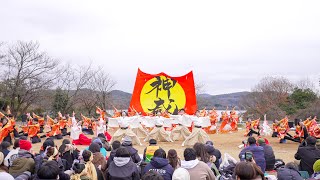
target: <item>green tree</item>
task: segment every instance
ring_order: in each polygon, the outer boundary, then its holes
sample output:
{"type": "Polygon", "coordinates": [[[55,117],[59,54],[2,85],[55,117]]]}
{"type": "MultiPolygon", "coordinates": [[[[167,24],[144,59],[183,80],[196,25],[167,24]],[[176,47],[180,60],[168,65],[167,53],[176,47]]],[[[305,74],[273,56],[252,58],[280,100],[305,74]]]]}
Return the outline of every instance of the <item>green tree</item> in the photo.
{"type": "Polygon", "coordinates": [[[67,107],[69,100],[68,96],[61,88],[57,88],[54,96],[53,108],[53,112],[56,114],[60,111],[62,113],[66,113],[65,111],[67,107]]]}
{"type": "Polygon", "coordinates": [[[308,107],[310,104],[316,100],[317,100],[317,96],[315,92],[313,92],[310,88],[304,89],[298,88],[294,88],[293,93],[288,96],[286,104],[281,104],[280,107],[289,115],[295,114],[298,110],[304,109],[308,107]]]}

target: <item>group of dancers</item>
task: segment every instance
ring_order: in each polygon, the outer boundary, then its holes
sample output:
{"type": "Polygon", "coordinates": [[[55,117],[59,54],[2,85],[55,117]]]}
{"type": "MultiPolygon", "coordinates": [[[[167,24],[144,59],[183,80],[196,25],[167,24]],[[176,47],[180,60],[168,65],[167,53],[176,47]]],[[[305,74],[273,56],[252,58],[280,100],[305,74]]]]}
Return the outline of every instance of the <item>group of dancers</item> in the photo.
{"type": "Polygon", "coordinates": [[[295,142],[299,142],[299,143],[306,139],[308,136],[312,136],[318,139],[320,139],[320,127],[317,122],[317,117],[315,116],[312,118],[311,116],[306,119],[307,120],[296,119],[295,122],[295,131],[294,136],[290,134],[291,129],[289,125],[289,119],[287,115],[283,119],[279,120],[274,120],[273,124],[271,129],[266,119],[266,117],[262,126],[260,126],[260,118],[254,120],[248,119],[246,123],[246,131],[245,136],[251,136],[254,134],[258,135],[256,136],[264,135],[268,135],[272,134],[272,137],[278,137],[280,143],[284,143],[288,140],[295,142]]]}
{"type": "Polygon", "coordinates": [[[282,143],[286,142],[286,140],[290,140],[296,142],[301,142],[309,136],[312,136],[318,139],[320,138],[320,128],[317,122],[317,117],[315,116],[312,118],[310,115],[305,121],[297,119],[295,125],[295,133],[296,134],[292,135],[289,133],[290,129],[289,124],[289,120],[287,116],[284,117],[284,118],[279,121],[275,120],[272,127],[273,127],[273,137],[278,136],[281,144],[282,143]]]}
{"type": "Polygon", "coordinates": [[[131,111],[129,112],[122,112],[115,109],[112,118],[106,118],[106,111],[98,107],[96,113],[100,115],[99,118],[89,118],[81,114],[79,119],[77,120],[74,113],[71,115],[62,115],[59,111],[56,118],[51,118],[48,114],[45,118],[34,113],[27,113],[27,123],[22,125],[18,128],[14,117],[10,114],[5,115],[1,112],[0,116],[1,120],[0,128],[0,141],[9,141],[11,144],[14,137],[25,136],[29,137],[32,143],[36,143],[41,142],[41,138],[46,137],[54,137],[57,139],[61,139],[65,136],[69,135],[75,145],[87,145],[91,143],[91,139],[86,136],[88,134],[94,135],[104,134],[106,138],[112,142],[116,140],[121,140],[126,136],[130,136],[134,144],[141,144],[140,137],[147,141],[154,139],[159,141],[172,142],[182,140],[182,146],[188,145],[192,145],[196,142],[205,142],[210,139],[208,135],[218,132],[224,133],[237,130],[238,116],[233,108],[229,116],[227,112],[222,112],[222,122],[219,130],[217,127],[218,115],[215,109],[208,111],[204,109],[195,113],[195,115],[189,115],[185,114],[184,109],[180,110],[179,115],[172,115],[167,112],[159,113],[155,115],[151,114],[142,117],[141,113],[131,111]],[[117,121],[117,126],[111,126],[115,131],[112,137],[108,132],[108,122],[117,121]],[[147,125],[140,120],[148,121],[147,125]],[[44,131],[49,129],[46,133],[44,131]]]}

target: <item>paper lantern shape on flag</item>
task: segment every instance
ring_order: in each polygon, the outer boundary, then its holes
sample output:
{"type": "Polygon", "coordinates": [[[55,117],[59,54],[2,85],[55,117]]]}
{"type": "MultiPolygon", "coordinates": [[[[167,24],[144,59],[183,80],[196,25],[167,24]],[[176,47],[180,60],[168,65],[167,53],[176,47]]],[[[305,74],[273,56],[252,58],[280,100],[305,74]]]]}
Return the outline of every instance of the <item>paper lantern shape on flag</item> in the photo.
{"type": "Polygon", "coordinates": [[[191,71],[187,74],[183,76],[177,77],[172,77],[162,72],[158,74],[149,74],[145,73],[138,69],[136,80],[132,97],[130,104],[129,111],[136,110],[134,111],[141,112],[145,115],[151,113],[155,114],[159,112],[167,111],[172,114],[177,114],[179,110],[184,109],[187,114],[194,114],[197,109],[193,72],[191,71]]]}

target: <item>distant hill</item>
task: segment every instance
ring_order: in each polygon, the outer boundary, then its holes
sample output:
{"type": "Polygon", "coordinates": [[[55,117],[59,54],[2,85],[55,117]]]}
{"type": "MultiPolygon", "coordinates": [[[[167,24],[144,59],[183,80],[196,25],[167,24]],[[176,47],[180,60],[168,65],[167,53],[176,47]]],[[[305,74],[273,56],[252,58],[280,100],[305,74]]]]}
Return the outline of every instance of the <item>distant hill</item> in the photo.
{"type": "Polygon", "coordinates": [[[205,107],[209,108],[216,107],[216,109],[224,109],[228,106],[229,107],[237,107],[237,109],[241,109],[242,107],[240,104],[240,102],[241,98],[249,94],[250,92],[245,91],[243,92],[238,92],[226,94],[217,95],[199,94],[197,98],[197,100],[198,108],[201,109],[205,107]]]}
{"type": "MultiPolygon", "coordinates": [[[[240,99],[245,96],[249,94],[249,92],[244,91],[246,92],[238,92],[227,94],[216,95],[204,94],[200,94],[197,96],[197,100],[198,108],[201,109],[205,107],[208,108],[216,107],[216,109],[224,109],[228,106],[231,107],[236,106],[238,110],[239,109],[241,108],[240,103],[240,99]]],[[[109,93],[110,100],[115,107],[121,109],[127,109],[129,106],[132,94],[119,90],[114,90],[109,93]]],[[[112,105],[111,107],[108,108],[112,108],[112,105]]]]}

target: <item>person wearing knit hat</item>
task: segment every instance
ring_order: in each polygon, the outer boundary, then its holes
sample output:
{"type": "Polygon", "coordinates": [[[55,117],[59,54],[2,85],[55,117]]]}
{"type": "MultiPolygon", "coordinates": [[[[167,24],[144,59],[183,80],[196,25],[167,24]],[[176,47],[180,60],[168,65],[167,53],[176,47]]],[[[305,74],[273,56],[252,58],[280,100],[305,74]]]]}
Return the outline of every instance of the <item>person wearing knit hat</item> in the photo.
{"type": "Polygon", "coordinates": [[[320,159],[316,161],[313,165],[313,170],[314,172],[311,176],[312,179],[320,179],[320,159]]]}
{"type": "Polygon", "coordinates": [[[133,147],[132,145],[132,141],[131,137],[127,136],[125,136],[123,141],[122,146],[126,148],[130,153],[132,159],[134,163],[138,163],[142,160],[141,159],[138,153],[138,150],[133,147]]]}
{"type": "Polygon", "coordinates": [[[30,151],[30,150],[32,147],[32,145],[30,141],[21,139],[19,142],[19,145],[20,149],[28,151],[30,151]]]}
{"type": "Polygon", "coordinates": [[[172,180],[190,180],[190,176],[189,172],[185,169],[180,167],[181,168],[176,169],[173,174],[172,176],[172,180]]]}
{"type": "Polygon", "coordinates": [[[35,164],[34,156],[31,152],[31,150],[32,146],[30,141],[22,139],[20,139],[19,142],[20,150],[19,148],[18,155],[13,158],[11,158],[12,160],[12,166],[10,166],[9,171],[10,174],[15,177],[22,175],[23,173],[27,171],[30,172],[34,172],[35,164]]]}

